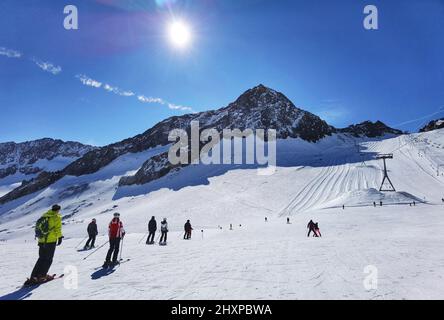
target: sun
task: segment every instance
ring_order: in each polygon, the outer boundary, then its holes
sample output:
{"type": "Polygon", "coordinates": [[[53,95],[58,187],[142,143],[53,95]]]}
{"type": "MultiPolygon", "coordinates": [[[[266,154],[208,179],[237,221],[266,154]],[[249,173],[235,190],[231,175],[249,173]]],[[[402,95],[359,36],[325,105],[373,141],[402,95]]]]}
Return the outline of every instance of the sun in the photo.
{"type": "Polygon", "coordinates": [[[174,21],[169,25],[169,29],[168,31],[170,40],[173,45],[178,48],[186,48],[189,44],[191,41],[191,32],[190,28],[185,22],[181,21],[174,21]]]}

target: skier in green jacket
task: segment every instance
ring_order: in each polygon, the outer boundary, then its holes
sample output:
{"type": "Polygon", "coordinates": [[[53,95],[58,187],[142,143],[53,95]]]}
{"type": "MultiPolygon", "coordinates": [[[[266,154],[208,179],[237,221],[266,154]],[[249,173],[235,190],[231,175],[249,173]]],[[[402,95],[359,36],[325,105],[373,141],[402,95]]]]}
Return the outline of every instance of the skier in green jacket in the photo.
{"type": "Polygon", "coordinates": [[[62,218],[60,214],[61,207],[59,205],[55,205],[37,221],[35,233],[38,239],[39,253],[39,258],[36,263],[31,274],[31,278],[26,281],[24,285],[29,285],[43,283],[52,280],[54,277],[47,274],[51,266],[53,259],[56,247],[62,243],[63,236],[62,233],[62,218]]]}

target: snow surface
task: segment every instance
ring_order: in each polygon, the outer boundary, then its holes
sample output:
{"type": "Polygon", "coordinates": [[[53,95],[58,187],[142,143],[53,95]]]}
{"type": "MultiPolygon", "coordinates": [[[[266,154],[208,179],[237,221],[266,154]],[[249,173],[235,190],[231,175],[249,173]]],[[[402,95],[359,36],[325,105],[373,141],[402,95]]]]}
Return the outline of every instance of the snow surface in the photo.
{"type": "Polygon", "coordinates": [[[136,172],[147,158],[165,151],[165,147],[122,156],[95,174],[78,177],[65,177],[49,188],[0,207],[0,255],[10,258],[0,260],[1,270],[15,270],[5,274],[0,285],[0,296],[7,299],[312,299],[444,299],[444,245],[443,226],[444,168],[438,169],[444,157],[444,129],[430,132],[383,139],[356,139],[343,135],[334,135],[314,144],[293,138],[278,142],[278,168],[273,176],[258,176],[255,168],[241,165],[219,166],[189,166],[143,186],[117,187],[120,177],[136,172]],[[55,201],[63,206],[65,242],[57,250],[51,272],[61,273],[68,264],[78,268],[79,286],[77,290],[64,289],[64,280],[54,281],[31,291],[16,289],[29,274],[37,257],[37,247],[34,240],[32,227],[39,216],[55,201]],[[99,229],[98,246],[106,241],[106,226],[115,211],[119,211],[128,234],[124,241],[123,258],[132,258],[108,275],[97,269],[103,262],[106,251],[105,247],[84,261],[87,252],[76,252],[75,248],[85,235],[86,227],[92,217],[97,218],[99,229]],[[148,220],[154,214],[159,222],[167,216],[170,227],[168,247],[146,246],[142,239],[148,220]],[[397,193],[382,193],[377,191],[382,180],[382,161],[373,159],[377,153],[394,153],[394,160],[387,160],[390,178],[396,187],[397,193]],[[364,270],[369,264],[378,268],[378,289],[366,290],[363,283],[366,276],[364,270]],[[323,238],[307,238],[306,225],[310,219],[319,222],[323,238]],[[195,228],[192,241],[181,240],[183,225],[188,218],[195,228]],[[385,203],[382,207],[373,208],[373,201],[385,203]],[[290,217],[292,224],[286,224],[286,217],[290,217]],[[231,223],[235,230],[228,230],[231,223]],[[416,206],[408,205],[415,200],[416,206]]]}

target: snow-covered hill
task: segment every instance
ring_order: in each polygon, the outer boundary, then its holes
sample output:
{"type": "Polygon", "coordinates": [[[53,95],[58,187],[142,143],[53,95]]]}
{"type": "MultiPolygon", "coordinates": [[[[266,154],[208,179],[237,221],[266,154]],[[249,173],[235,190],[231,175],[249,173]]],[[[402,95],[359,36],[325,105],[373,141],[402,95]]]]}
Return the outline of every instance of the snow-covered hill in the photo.
{"type": "Polygon", "coordinates": [[[3,205],[1,238],[0,253],[10,258],[0,261],[1,269],[16,271],[7,275],[0,285],[0,292],[7,298],[82,298],[205,299],[356,298],[361,299],[444,298],[442,274],[444,270],[442,203],[444,180],[441,170],[438,176],[436,166],[444,157],[444,129],[426,133],[406,135],[386,139],[352,138],[338,133],[312,144],[301,139],[280,140],[278,144],[278,167],[275,174],[269,177],[256,175],[256,169],[240,166],[190,166],[143,186],[117,187],[120,177],[135,171],[147,157],[164,152],[165,147],[120,157],[96,173],[82,177],[65,177],[41,193],[13,204],[9,213],[3,205]],[[52,271],[61,273],[66,265],[77,266],[79,273],[79,289],[65,290],[62,280],[43,286],[31,292],[15,291],[16,287],[30,271],[37,255],[32,227],[37,217],[56,201],[63,206],[65,242],[57,251],[52,271]],[[99,221],[100,245],[106,241],[106,226],[114,211],[119,211],[129,234],[125,240],[123,256],[132,259],[107,276],[97,269],[103,261],[106,249],[100,251],[87,260],[82,260],[86,253],[76,252],[75,247],[84,236],[87,223],[94,217],[99,221]],[[159,219],[167,216],[170,222],[169,247],[144,246],[143,234],[148,220],[153,214],[159,219]],[[377,190],[382,179],[381,162],[372,157],[378,153],[394,153],[394,160],[388,160],[389,173],[398,193],[381,193],[377,190]],[[379,274],[379,289],[367,291],[363,285],[364,269],[368,265],[377,266],[379,274]],[[323,239],[306,238],[306,225],[309,218],[320,222],[323,239]],[[183,223],[190,218],[196,231],[191,242],[181,240],[183,223]],[[426,148],[434,149],[425,156],[422,152],[426,148]],[[385,204],[374,208],[373,200],[385,204]],[[287,216],[291,218],[292,225],[284,223],[287,216]],[[228,230],[231,223],[235,230],[228,230]],[[414,200],[417,206],[409,206],[414,200]]]}
{"type": "MultiPolygon", "coordinates": [[[[301,123],[290,122],[290,127],[283,126],[277,144],[277,170],[272,176],[258,175],[255,165],[191,165],[172,171],[147,183],[121,184],[121,178],[135,176],[146,164],[148,159],[157,159],[168,151],[169,145],[162,140],[168,129],[181,123],[185,129],[192,117],[212,117],[207,123],[218,124],[224,113],[210,113],[167,119],[140,136],[90,152],[64,169],[62,174],[40,178],[44,183],[35,191],[5,202],[0,207],[0,254],[9,258],[0,260],[1,270],[15,270],[6,274],[0,284],[0,295],[5,299],[29,298],[34,299],[295,299],[311,298],[362,299],[444,298],[444,253],[442,249],[444,220],[442,215],[444,191],[444,129],[415,134],[402,134],[389,130],[380,123],[366,123],[339,130],[327,125],[325,135],[310,140],[293,129],[301,123]],[[79,277],[79,288],[71,291],[63,287],[64,281],[58,280],[31,291],[15,289],[29,274],[37,256],[33,227],[39,216],[55,203],[62,205],[64,243],[57,249],[52,271],[61,274],[66,266],[76,266],[79,277]],[[88,222],[96,217],[99,228],[98,246],[106,243],[106,227],[114,212],[119,212],[128,232],[124,242],[123,257],[131,259],[107,275],[100,268],[107,250],[103,248],[86,260],[87,252],[76,252],[76,246],[82,247],[88,222]],[[146,246],[144,236],[149,218],[154,215],[159,220],[168,217],[170,228],[168,247],[146,246]],[[397,192],[378,192],[383,175],[381,161],[374,158],[379,153],[393,153],[393,159],[387,161],[389,174],[397,192]],[[378,289],[369,291],[363,285],[368,265],[378,269],[378,289]],[[323,238],[306,238],[306,224],[311,219],[319,222],[323,238]],[[181,240],[183,225],[188,218],[194,225],[194,235],[191,241],[181,240]],[[292,224],[285,224],[288,216],[292,224]]],[[[279,97],[279,106],[285,111],[289,107],[279,95],[266,90],[249,110],[256,114],[268,109],[264,104],[257,111],[254,106],[260,101],[279,97]]],[[[323,127],[322,119],[312,118],[308,123],[316,123],[323,127]]],[[[294,115],[295,119],[305,113],[298,109],[294,115]]],[[[248,105],[244,100],[234,110],[248,105]]],[[[265,119],[260,114],[247,119],[265,119]]],[[[260,86],[252,95],[263,90],[260,86]]]]}

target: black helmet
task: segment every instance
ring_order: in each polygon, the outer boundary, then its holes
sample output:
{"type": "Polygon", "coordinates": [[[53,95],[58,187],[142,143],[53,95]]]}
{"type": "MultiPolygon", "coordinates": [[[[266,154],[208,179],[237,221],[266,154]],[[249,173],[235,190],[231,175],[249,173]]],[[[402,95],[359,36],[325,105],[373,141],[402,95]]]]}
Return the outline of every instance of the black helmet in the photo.
{"type": "Polygon", "coordinates": [[[52,206],[52,211],[60,211],[61,209],[62,208],[58,205],[56,204],[52,206]]]}

